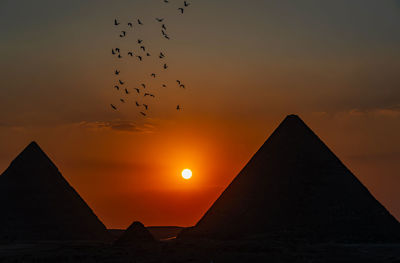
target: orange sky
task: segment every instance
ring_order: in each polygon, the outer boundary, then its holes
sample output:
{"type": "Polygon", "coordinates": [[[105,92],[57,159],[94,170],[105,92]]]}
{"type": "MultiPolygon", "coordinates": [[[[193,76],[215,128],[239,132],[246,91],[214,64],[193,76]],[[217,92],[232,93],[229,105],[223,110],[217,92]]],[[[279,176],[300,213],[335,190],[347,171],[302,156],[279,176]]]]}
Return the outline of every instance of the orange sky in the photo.
{"type": "Polygon", "coordinates": [[[148,225],[194,225],[197,221],[288,113],[299,114],[369,189],[396,217],[400,219],[400,136],[400,78],[398,73],[400,66],[400,6],[398,1],[355,0],[350,2],[310,0],[299,4],[288,1],[258,1],[247,6],[241,1],[194,1],[184,16],[176,16],[174,2],[170,9],[155,0],[143,1],[69,1],[65,3],[44,0],[33,3],[26,1],[5,1],[0,4],[0,25],[3,33],[0,45],[0,171],[4,170],[15,156],[32,140],[36,140],[105,224],[111,228],[124,228],[137,219],[148,225]],[[130,48],[138,36],[148,41],[149,49],[165,49],[170,69],[154,81],[147,76],[154,66],[153,62],[137,63],[124,60],[118,62],[110,54],[112,47],[130,48]],[[130,89],[145,81],[158,96],[151,106],[149,118],[140,118],[131,98],[127,96],[128,103],[114,113],[109,107],[109,103],[117,103],[119,99],[113,88],[115,81],[113,71],[117,67],[124,73],[123,77],[130,89]],[[126,22],[140,16],[147,26],[122,44],[112,24],[115,17],[126,22]],[[165,16],[172,39],[169,43],[159,39],[157,24],[152,19],[158,16],[165,16]],[[157,88],[164,82],[171,84],[178,78],[185,82],[187,90],[157,88]],[[193,179],[186,181],[179,174],[183,168],[193,169],[193,179]],[[176,112],[175,107],[179,102],[183,107],[183,112],[176,112]]]}

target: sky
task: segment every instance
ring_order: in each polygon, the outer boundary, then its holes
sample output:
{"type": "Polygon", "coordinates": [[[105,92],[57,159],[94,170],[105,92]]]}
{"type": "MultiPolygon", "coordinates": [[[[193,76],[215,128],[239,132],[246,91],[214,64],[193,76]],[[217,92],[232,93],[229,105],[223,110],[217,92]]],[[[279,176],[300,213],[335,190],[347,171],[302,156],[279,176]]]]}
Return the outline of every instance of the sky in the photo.
{"type": "Polygon", "coordinates": [[[0,172],[4,171],[15,157],[31,141],[35,140],[56,164],[62,173],[109,228],[124,228],[138,219],[146,225],[169,225],[190,226],[196,223],[287,114],[298,114],[338,156],[384,206],[400,220],[400,48],[400,0],[326,0],[280,1],[192,0],[182,16],[177,9],[184,1],[170,0],[170,4],[164,4],[162,0],[85,0],[56,1],[52,0],[0,0],[0,172]],[[139,51],[136,42],[140,37],[151,52],[164,51],[169,68],[164,72],[154,53],[141,64],[134,58],[118,59],[110,54],[112,48],[119,47],[123,50],[139,51]],[[138,98],[133,89],[141,83],[148,83],[148,89],[158,97],[142,99],[151,106],[146,117],[140,115],[134,103],[138,98]],[[113,73],[115,69],[121,70],[121,78],[132,92],[126,96],[114,89],[117,79],[113,73]],[[171,40],[163,39],[155,17],[164,17],[171,40]],[[193,169],[192,180],[183,180],[179,173],[186,168],[193,169]],[[134,25],[133,31],[125,25],[138,18],[144,22],[143,26],[134,25]],[[186,90],[176,87],[176,78],[186,84],[186,90]],[[123,27],[128,32],[126,39],[118,37],[123,27]],[[148,72],[157,72],[158,78],[151,79],[148,72]],[[118,28],[113,25],[115,17],[122,23],[118,28]],[[118,111],[111,110],[110,103],[118,106],[118,111]],[[181,105],[182,111],[175,110],[177,104],[181,105]],[[123,97],[128,103],[119,103],[123,97]],[[168,88],[160,87],[165,82],[168,88]]]}

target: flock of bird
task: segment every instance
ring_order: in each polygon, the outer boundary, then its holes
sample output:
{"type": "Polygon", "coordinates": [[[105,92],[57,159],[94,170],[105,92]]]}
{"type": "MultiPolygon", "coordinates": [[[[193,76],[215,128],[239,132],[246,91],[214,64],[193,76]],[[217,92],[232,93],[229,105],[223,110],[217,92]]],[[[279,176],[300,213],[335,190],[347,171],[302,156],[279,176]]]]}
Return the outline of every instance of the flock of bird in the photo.
{"type": "MultiPolygon", "coordinates": [[[[139,48],[140,52],[134,52],[132,51],[124,52],[118,47],[112,49],[112,55],[122,60],[125,56],[134,57],[141,63],[146,57],[150,57],[153,56],[145,45],[145,41],[142,39],[137,39],[137,44],[139,48]]],[[[147,116],[150,107],[148,104],[142,103],[140,97],[156,98],[156,95],[147,91],[147,87],[146,83],[141,83],[139,87],[133,88],[132,92],[137,95],[135,99],[132,100],[137,108],[140,115],[147,116]]],[[[125,82],[120,78],[121,74],[121,70],[115,69],[114,72],[117,81],[114,87],[117,91],[122,92],[123,95],[130,95],[131,93],[125,82]]],[[[125,38],[134,28],[134,23],[138,26],[144,26],[144,22],[139,18],[134,22],[129,22],[126,24],[128,28],[127,30],[121,30],[119,34],[119,38],[125,38]]],[[[161,30],[161,37],[168,40],[172,39],[167,32],[167,27],[164,22],[165,18],[157,18],[154,19],[160,24],[161,30]]],[[[162,63],[162,69],[166,71],[169,67],[168,64],[164,61],[166,54],[161,51],[157,54],[158,58],[162,63]]],[[[179,14],[184,14],[186,8],[190,6],[189,1],[183,1],[183,5],[177,9],[179,14]]],[[[177,86],[182,89],[186,89],[186,87],[181,80],[176,80],[177,86]]],[[[115,18],[114,23],[115,28],[123,26],[119,20],[115,18]]],[[[119,110],[119,106],[115,104],[111,104],[111,108],[114,110],[119,110]]],[[[152,73],[148,76],[154,79],[158,78],[158,74],[152,73]]],[[[119,102],[123,104],[129,102],[120,96],[119,102]]],[[[176,110],[180,111],[182,108],[178,103],[176,110]]],[[[171,0],[161,0],[167,5],[171,0]]],[[[167,84],[162,84],[162,88],[167,88],[167,84]]]]}

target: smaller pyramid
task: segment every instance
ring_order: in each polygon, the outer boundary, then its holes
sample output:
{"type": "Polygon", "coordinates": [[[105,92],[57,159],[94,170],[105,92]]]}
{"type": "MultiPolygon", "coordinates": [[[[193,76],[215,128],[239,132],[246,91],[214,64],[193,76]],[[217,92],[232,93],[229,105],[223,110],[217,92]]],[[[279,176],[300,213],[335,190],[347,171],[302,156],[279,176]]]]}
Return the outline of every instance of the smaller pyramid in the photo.
{"type": "Polygon", "coordinates": [[[114,244],[118,246],[122,246],[139,245],[144,243],[148,244],[149,243],[154,243],[155,239],[152,235],[148,230],[141,222],[135,221],[128,227],[124,233],[114,244]]]}
{"type": "Polygon", "coordinates": [[[88,241],[108,241],[109,237],[106,228],[76,191],[65,179],[51,160],[42,150],[36,142],[32,142],[14,159],[4,173],[0,175],[0,242],[48,241],[52,240],[61,241],[83,240],[88,241]]]}

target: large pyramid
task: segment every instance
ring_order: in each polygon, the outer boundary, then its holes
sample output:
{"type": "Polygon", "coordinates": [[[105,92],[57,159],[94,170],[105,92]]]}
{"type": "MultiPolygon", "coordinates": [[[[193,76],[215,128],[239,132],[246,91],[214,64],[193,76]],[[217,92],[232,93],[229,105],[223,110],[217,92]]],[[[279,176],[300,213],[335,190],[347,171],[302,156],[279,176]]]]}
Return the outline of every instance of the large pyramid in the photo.
{"type": "Polygon", "coordinates": [[[253,238],[293,240],[316,242],[326,241],[349,242],[387,242],[400,241],[400,224],[370,193],[367,189],[343,164],[297,115],[289,115],[279,126],[196,225],[183,231],[179,237],[184,238],[212,238],[216,239],[253,238]]]}
{"type": "Polygon", "coordinates": [[[135,221],[128,227],[124,233],[114,244],[118,246],[125,246],[138,245],[144,243],[154,243],[155,239],[149,231],[141,222],[135,221]]]}
{"type": "Polygon", "coordinates": [[[60,241],[77,240],[105,241],[109,238],[106,228],[75,190],[66,181],[56,167],[36,143],[32,141],[10,165],[0,177],[0,241],[5,242],[56,240],[60,241]]]}

